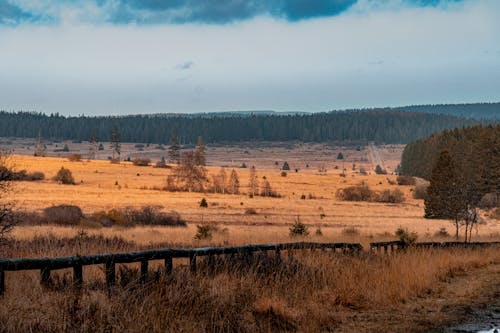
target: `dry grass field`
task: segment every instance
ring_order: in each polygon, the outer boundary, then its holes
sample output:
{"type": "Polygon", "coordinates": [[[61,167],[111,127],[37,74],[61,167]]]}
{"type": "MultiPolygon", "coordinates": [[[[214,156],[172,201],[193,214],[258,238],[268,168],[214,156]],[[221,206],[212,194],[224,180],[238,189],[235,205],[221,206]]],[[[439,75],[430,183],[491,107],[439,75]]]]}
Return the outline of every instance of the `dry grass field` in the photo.
{"type": "MultiPolygon", "coordinates": [[[[39,284],[39,272],[6,272],[7,292],[0,300],[0,331],[81,332],[141,331],[164,332],[318,332],[322,331],[355,332],[421,332],[452,325],[471,316],[472,309],[493,305],[499,296],[500,250],[494,248],[479,250],[413,250],[389,256],[346,256],[320,252],[295,253],[292,260],[283,252],[284,261],[277,265],[270,257],[241,268],[238,262],[221,262],[217,273],[204,273],[202,260],[198,274],[190,275],[186,260],[176,259],[171,277],[153,273],[145,287],[138,284],[138,265],[120,265],[117,276],[120,287],[110,295],[105,291],[102,266],[84,268],[85,284],[83,293],[71,293],[71,271],[62,270],[53,273],[53,288],[44,291],[39,284]]],[[[13,197],[19,210],[39,212],[50,206],[63,204],[78,205],[87,216],[99,211],[129,207],[160,206],[166,212],[175,210],[188,222],[187,227],[147,226],[123,227],[100,227],[87,223],[69,227],[57,225],[22,225],[14,228],[12,242],[0,247],[2,257],[44,257],[113,252],[125,252],[150,248],[282,242],[294,241],[289,237],[289,226],[298,218],[309,227],[310,233],[305,240],[325,242],[360,242],[366,247],[370,241],[395,239],[394,232],[399,226],[417,232],[420,240],[452,240],[435,234],[443,227],[453,234],[450,221],[423,219],[423,201],[412,198],[413,186],[395,186],[396,175],[374,175],[369,150],[341,149],[347,155],[359,159],[356,170],[346,164],[346,177],[341,176],[342,163],[336,160],[338,150],[332,149],[324,159],[314,145],[309,156],[302,145],[300,153],[285,147],[259,148],[216,147],[209,150],[209,178],[225,165],[228,171],[244,162],[249,166],[256,165],[260,181],[264,175],[280,198],[246,196],[249,170],[238,167],[242,195],[203,193],[169,192],[162,189],[172,169],[134,166],[130,161],[113,164],[106,160],[71,162],[65,157],[34,157],[27,155],[13,155],[11,160],[16,170],[39,171],[45,173],[46,180],[33,182],[14,182],[13,197]],[[400,189],[406,200],[401,203],[353,202],[337,200],[336,191],[363,181],[376,191],[400,189]],[[51,179],[61,167],[71,169],[77,185],[62,185],[51,179]],[[197,240],[193,238],[200,223],[217,227],[211,240],[197,240]],[[279,167],[286,159],[292,168],[284,178],[279,167]],[[371,173],[362,175],[357,171],[362,165],[371,173]],[[208,208],[200,207],[201,198],[207,198],[208,208]],[[319,166],[325,166],[327,173],[318,171],[319,166]]],[[[484,220],[472,240],[500,240],[500,221],[484,216],[484,220]]],[[[397,165],[400,147],[378,147],[378,156],[389,171],[397,165]]],[[[151,271],[161,270],[161,263],[152,262],[151,271]]]]}

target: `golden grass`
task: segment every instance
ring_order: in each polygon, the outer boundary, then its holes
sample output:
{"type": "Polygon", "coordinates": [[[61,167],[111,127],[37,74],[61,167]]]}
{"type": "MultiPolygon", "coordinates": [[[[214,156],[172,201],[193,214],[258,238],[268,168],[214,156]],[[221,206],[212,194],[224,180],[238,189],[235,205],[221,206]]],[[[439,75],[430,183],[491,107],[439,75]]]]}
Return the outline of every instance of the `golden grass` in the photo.
{"type": "MultiPolygon", "coordinates": [[[[37,158],[29,156],[14,156],[15,168],[44,172],[47,180],[40,182],[21,182],[15,184],[15,199],[19,208],[29,210],[40,210],[51,205],[72,204],[80,206],[86,213],[130,206],[161,205],[166,210],[177,210],[188,223],[215,223],[229,228],[233,243],[241,243],[239,234],[244,234],[247,240],[250,229],[256,240],[282,240],[287,234],[286,228],[280,226],[292,224],[297,216],[312,228],[321,227],[331,239],[336,239],[339,232],[346,227],[356,227],[367,237],[390,233],[400,226],[416,231],[422,236],[426,234],[431,235],[444,226],[453,234],[451,223],[443,220],[428,220],[423,218],[423,201],[413,199],[411,195],[412,186],[389,185],[387,178],[395,181],[395,176],[375,175],[362,176],[349,171],[346,177],[340,177],[340,170],[329,171],[327,175],[319,175],[316,170],[303,169],[296,173],[292,171],[285,177],[280,177],[280,171],[275,169],[258,170],[259,177],[265,176],[282,198],[268,198],[256,197],[251,199],[245,195],[227,195],[204,193],[184,193],[153,190],[163,187],[170,170],[135,166],[130,163],[112,164],[107,161],[91,161],[73,162],[60,158],[37,158]],[[406,203],[392,204],[338,201],[334,196],[338,189],[358,183],[363,180],[375,190],[400,188],[406,195],[406,203]],[[61,166],[71,170],[78,185],[74,186],[58,184],[50,180],[61,166]],[[199,202],[204,197],[208,200],[209,208],[199,208],[199,202]],[[255,209],[257,214],[247,216],[245,212],[249,208],[255,209]],[[261,236],[261,226],[266,226],[265,236],[261,236]],[[304,193],[306,200],[300,199],[304,193]],[[309,200],[309,193],[314,198],[309,200]]],[[[487,225],[480,225],[478,236],[484,238],[500,234],[500,221],[491,219],[487,225]]],[[[185,232],[191,236],[192,230],[184,231],[175,229],[156,236],[151,232],[152,237],[178,237],[186,241],[185,232]]],[[[248,178],[248,169],[237,169],[244,193],[248,178]]],[[[146,233],[134,229],[129,237],[146,233]]],[[[208,167],[210,173],[218,173],[219,167],[208,167]]],[[[112,229],[99,231],[106,234],[118,232],[112,229]]],[[[17,235],[24,233],[21,228],[17,235]]],[[[125,234],[133,230],[119,232],[125,234]]]]}

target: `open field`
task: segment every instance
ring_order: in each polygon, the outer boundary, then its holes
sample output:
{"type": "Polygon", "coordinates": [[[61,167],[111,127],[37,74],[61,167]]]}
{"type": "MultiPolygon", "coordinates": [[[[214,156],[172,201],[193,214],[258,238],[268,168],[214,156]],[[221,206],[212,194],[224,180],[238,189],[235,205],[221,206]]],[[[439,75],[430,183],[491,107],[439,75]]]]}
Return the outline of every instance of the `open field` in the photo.
{"type": "MultiPolygon", "coordinates": [[[[70,293],[69,270],[54,272],[54,290],[47,291],[38,286],[39,272],[10,272],[6,273],[7,291],[0,304],[0,331],[205,331],[209,332],[328,331],[392,331],[419,332],[454,325],[471,315],[471,308],[491,307],[499,295],[500,252],[496,249],[470,250],[416,250],[385,257],[362,255],[354,257],[328,254],[320,251],[294,255],[298,262],[286,260],[282,265],[265,262],[236,271],[232,262],[216,274],[189,275],[186,260],[175,259],[173,276],[153,275],[146,287],[136,285],[139,270],[133,265],[119,265],[118,282],[125,287],[108,296],[105,292],[102,267],[85,267],[85,284],[83,294],[70,293]]],[[[55,225],[22,225],[14,228],[12,242],[0,248],[5,257],[44,257],[111,252],[125,252],[150,248],[282,242],[290,242],[289,227],[297,217],[310,228],[308,241],[329,242],[360,242],[366,247],[370,241],[394,239],[394,231],[401,226],[417,232],[420,240],[451,240],[434,235],[443,227],[453,234],[450,221],[423,219],[423,201],[412,198],[413,186],[394,185],[396,175],[361,174],[346,165],[346,177],[341,176],[341,163],[335,159],[337,151],[330,152],[327,159],[316,159],[317,166],[325,165],[326,172],[319,172],[317,167],[302,167],[295,173],[294,166],[307,164],[296,151],[274,147],[274,155],[268,155],[271,148],[256,148],[242,153],[238,148],[216,147],[210,160],[209,178],[220,170],[220,166],[256,165],[260,181],[264,175],[280,198],[246,196],[249,170],[238,167],[242,195],[229,195],[205,193],[168,192],[163,189],[171,169],[135,166],[128,162],[113,164],[106,160],[70,162],[66,158],[13,155],[11,160],[16,170],[42,171],[47,179],[35,182],[14,182],[13,194],[18,208],[27,211],[40,211],[49,206],[64,204],[78,205],[88,216],[98,211],[130,207],[161,206],[164,211],[176,210],[188,223],[188,227],[145,226],[129,227],[97,227],[85,224],[71,227],[55,225]],[[366,182],[375,191],[400,189],[405,195],[405,203],[350,202],[336,199],[337,190],[362,182],[366,182]],[[71,170],[77,185],[63,185],[50,180],[62,166],[71,170]],[[193,240],[197,225],[203,223],[218,226],[211,240],[193,240]],[[279,167],[286,159],[292,168],[284,178],[279,167]],[[198,203],[205,197],[209,206],[203,209],[198,203]],[[242,154],[235,163],[232,159],[238,151],[242,154]],[[255,210],[255,214],[247,214],[249,208],[255,210]],[[320,227],[322,235],[315,234],[320,227]]],[[[500,221],[484,216],[484,222],[473,236],[473,240],[500,240],[500,221]]],[[[398,147],[375,147],[384,166],[389,170],[397,165],[398,147]]],[[[367,170],[372,170],[367,149],[351,149],[363,159],[367,170]]],[[[162,266],[152,262],[151,269],[157,271],[162,266]]]]}
{"type": "MultiPolygon", "coordinates": [[[[444,220],[429,220],[423,218],[423,201],[412,198],[413,186],[390,185],[397,177],[393,175],[362,175],[348,168],[346,177],[340,176],[341,170],[328,170],[325,174],[313,169],[290,170],[284,178],[276,167],[257,169],[259,178],[266,177],[274,190],[280,194],[280,198],[255,197],[250,199],[246,194],[230,195],[207,193],[169,192],[163,190],[170,169],[134,166],[129,162],[115,164],[102,160],[71,162],[64,158],[46,158],[16,155],[11,159],[17,170],[40,171],[45,174],[47,180],[36,182],[15,182],[15,198],[18,208],[29,211],[40,210],[53,205],[68,204],[79,206],[87,214],[114,208],[134,207],[138,208],[149,205],[159,205],[166,211],[175,210],[191,225],[186,229],[161,227],[128,229],[104,228],[93,232],[108,234],[119,234],[128,239],[148,243],[154,240],[191,242],[195,224],[204,223],[216,224],[226,229],[213,239],[220,243],[241,243],[247,241],[250,234],[252,242],[282,241],[288,239],[288,227],[299,216],[300,220],[311,227],[312,234],[316,228],[321,228],[323,233],[322,240],[337,240],[342,238],[341,230],[351,227],[356,228],[365,241],[372,239],[387,239],[399,226],[418,232],[421,238],[429,238],[442,228],[447,228],[451,235],[453,231],[451,223],[444,220]],[[335,195],[338,189],[357,184],[363,180],[375,191],[398,188],[404,193],[406,201],[401,204],[339,201],[335,195]],[[78,185],[63,185],[50,180],[62,166],[71,170],[78,185]],[[205,197],[210,207],[202,209],[198,203],[205,197]],[[246,214],[248,209],[254,209],[257,214],[246,214]]],[[[500,233],[500,221],[485,217],[485,224],[480,225],[476,237],[487,239],[498,237],[500,233]]],[[[63,227],[18,227],[15,233],[16,237],[24,237],[33,233],[62,232],[63,227]]],[[[237,168],[241,185],[241,192],[245,193],[248,180],[248,169],[237,168]]],[[[220,167],[210,166],[209,175],[218,173],[220,167]]],[[[74,232],[70,227],[67,233],[74,232]]]]}

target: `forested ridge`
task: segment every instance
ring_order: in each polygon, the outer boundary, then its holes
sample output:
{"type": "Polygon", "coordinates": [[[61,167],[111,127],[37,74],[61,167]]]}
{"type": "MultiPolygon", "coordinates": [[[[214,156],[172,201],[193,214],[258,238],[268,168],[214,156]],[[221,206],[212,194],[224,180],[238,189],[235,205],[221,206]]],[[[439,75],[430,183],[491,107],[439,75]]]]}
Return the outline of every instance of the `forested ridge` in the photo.
{"type": "Polygon", "coordinates": [[[48,115],[32,112],[0,112],[0,137],[36,137],[40,134],[43,138],[52,139],[88,140],[94,133],[99,141],[109,141],[112,128],[118,126],[122,142],[168,143],[170,136],[175,134],[183,144],[193,144],[201,134],[205,143],[249,141],[290,141],[295,140],[309,142],[342,141],[346,140],[359,141],[374,141],[378,143],[407,143],[445,129],[479,124],[478,120],[446,115],[389,110],[347,111],[306,114],[247,114],[239,115],[235,113],[222,116],[207,114],[190,115],[170,114],[90,117],[86,116],[66,117],[56,114],[48,115]]]}
{"type": "Polygon", "coordinates": [[[416,141],[408,144],[405,148],[402,157],[401,172],[406,175],[416,176],[429,179],[439,157],[443,151],[447,151],[457,168],[461,178],[470,179],[485,193],[490,192],[500,193],[500,125],[491,125],[487,126],[479,125],[466,128],[447,130],[416,141]]]}

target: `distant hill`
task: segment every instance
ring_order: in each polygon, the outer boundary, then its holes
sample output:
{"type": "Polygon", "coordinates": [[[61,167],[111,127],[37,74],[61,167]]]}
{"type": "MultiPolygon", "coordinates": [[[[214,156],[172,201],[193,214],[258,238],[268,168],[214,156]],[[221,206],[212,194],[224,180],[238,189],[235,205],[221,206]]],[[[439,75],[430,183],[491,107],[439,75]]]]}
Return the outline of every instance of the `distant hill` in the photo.
{"type": "Polygon", "coordinates": [[[442,114],[465,117],[467,118],[484,119],[493,119],[500,120],[500,103],[473,103],[469,104],[452,104],[430,105],[421,105],[392,108],[390,109],[411,112],[422,112],[436,114],[442,114]]]}
{"type": "Polygon", "coordinates": [[[205,143],[249,141],[296,141],[315,142],[338,141],[374,141],[378,143],[407,143],[445,129],[468,126],[480,123],[476,120],[446,115],[388,110],[377,111],[347,111],[305,114],[301,113],[286,114],[274,113],[255,114],[251,112],[243,114],[204,114],[174,115],[170,114],[90,117],[85,116],[68,117],[29,112],[0,112],[0,137],[36,137],[39,133],[46,139],[64,139],[86,141],[95,133],[99,141],[109,141],[111,131],[114,126],[119,127],[122,142],[168,143],[171,136],[176,135],[182,144],[193,144],[201,134],[205,143]]]}

